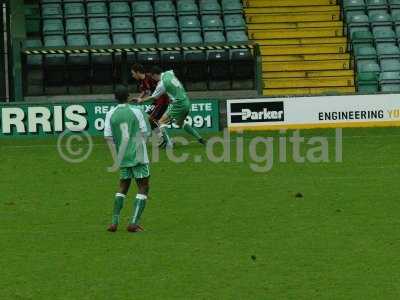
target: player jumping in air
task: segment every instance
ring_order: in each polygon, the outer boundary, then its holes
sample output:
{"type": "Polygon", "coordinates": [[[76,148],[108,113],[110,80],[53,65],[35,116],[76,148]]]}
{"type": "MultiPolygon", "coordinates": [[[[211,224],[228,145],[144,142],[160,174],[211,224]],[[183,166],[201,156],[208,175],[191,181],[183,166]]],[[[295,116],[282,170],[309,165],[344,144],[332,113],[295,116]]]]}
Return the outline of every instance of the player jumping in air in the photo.
{"type": "Polygon", "coordinates": [[[157,99],[164,94],[167,94],[171,102],[167,110],[161,118],[159,122],[159,126],[163,137],[164,143],[166,147],[173,147],[167,131],[167,127],[169,123],[174,122],[178,126],[197,139],[200,144],[205,144],[205,140],[200,135],[191,125],[183,123],[190,112],[191,105],[190,100],[182,84],[175,75],[172,70],[164,72],[158,67],[154,67],[151,71],[151,75],[154,80],[158,82],[156,89],[151,96],[143,98],[139,98],[137,102],[141,103],[145,101],[153,100],[157,99]]]}
{"type": "MultiPolygon", "coordinates": [[[[152,95],[156,88],[158,82],[153,79],[150,74],[146,73],[143,66],[139,64],[134,64],[131,68],[131,73],[133,78],[139,82],[139,89],[140,93],[139,98],[143,98],[152,95]]],[[[162,139],[162,135],[157,124],[166,111],[170,102],[169,98],[165,93],[159,97],[153,101],[151,110],[147,113],[149,113],[150,123],[153,131],[154,129],[160,140],[162,139]]]]}
{"type": "Polygon", "coordinates": [[[119,222],[120,214],[124,201],[129,190],[132,178],[134,178],[138,187],[138,192],[135,199],[133,213],[127,230],[131,232],[137,232],[143,230],[139,223],[140,218],[145,208],[149,190],[149,179],[150,175],[149,168],[149,162],[146,144],[146,139],[151,133],[147,115],[143,111],[128,104],[129,93],[127,86],[118,86],[115,93],[115,97],[119,104],[107,113],[105,121],[105,126],[104,135],[112,152],[114,160],[120,169],[120,186],[119,191],[115,196],[112,222],[107,231],[116,232],[119,222]]]}

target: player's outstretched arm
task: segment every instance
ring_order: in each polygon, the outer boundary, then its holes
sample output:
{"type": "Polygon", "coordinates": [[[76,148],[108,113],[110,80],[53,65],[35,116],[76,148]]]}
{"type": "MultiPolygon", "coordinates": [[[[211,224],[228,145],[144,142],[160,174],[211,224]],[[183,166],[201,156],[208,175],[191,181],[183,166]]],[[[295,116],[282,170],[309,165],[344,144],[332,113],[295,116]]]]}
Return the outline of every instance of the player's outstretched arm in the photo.
{"type": "Polygon", "coordinates": [[[165,87],[163,83],[163,81],[159,81],[159,82],[155,90],[152,95],[147,97],[141,98],[140,97],[138,102],[141,103],[148,101],[152,101],[158,98],[164,94],[166,93],[166,91],[165,87]]]}

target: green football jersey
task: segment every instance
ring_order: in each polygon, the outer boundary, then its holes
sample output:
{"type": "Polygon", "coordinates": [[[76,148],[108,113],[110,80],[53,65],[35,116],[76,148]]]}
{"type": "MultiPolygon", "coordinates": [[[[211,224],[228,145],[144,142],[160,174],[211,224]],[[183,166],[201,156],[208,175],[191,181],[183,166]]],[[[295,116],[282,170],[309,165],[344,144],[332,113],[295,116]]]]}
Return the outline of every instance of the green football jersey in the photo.
{"type": "Polygon", "coordinates": [[[176,76],[172,70],[165,72],[161,74],[161,79],[157,86],[157,87],[152,96],[153,97],[157,98],[166,93],[169,97],[173,105],[174,104],[185,104],[189,103],[189,99],[185,90],[182,84],[176,76]]]}
{"type": "Polygon", "coordinates": [[[128,104],[119,104],[107,113],[105,123],[105,128],[104,133],[105,137],[112,137],[116,146],[118,157],[120,160],[120,167],[132,167],[141,164],[147,164],[149,162],[146,144],[146,140],[151,132],[149,125],[147,114],[140,109],[134,107],[128,104]]]}

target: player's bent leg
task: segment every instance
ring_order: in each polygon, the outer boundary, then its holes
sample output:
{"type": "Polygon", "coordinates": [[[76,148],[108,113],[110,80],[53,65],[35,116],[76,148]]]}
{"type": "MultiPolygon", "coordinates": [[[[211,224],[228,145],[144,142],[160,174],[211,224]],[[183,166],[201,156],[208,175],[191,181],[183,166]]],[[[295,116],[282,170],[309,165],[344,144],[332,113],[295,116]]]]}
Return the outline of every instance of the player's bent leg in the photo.
{"type": "Polygon", "coordinates": [[[132,217],[129,225],[127,229],[128,231],[133,232],[143,231],[143,229],[140,225],[140,219],[146,206],[149,190],[149,179],[150,175],[149,168],[148,164],[141,164],[134,167],[135,173],[136,182],[138,187],[138,192],[134,201],[134,206],[132,217]]]}
{"type": "Polygon", "coordinates": [[[177,122],[176,122],[179,127],[184,129],[187,133],[194,137],[198,142],[204,145],[205,143],[205,141],[199,133],[190,125],[186,123],[187,124],[184,123],[190,111],[189,108],[186,110],[181,111],[183,112],[177,112],[177,116],[176,118],[177,122]]]}

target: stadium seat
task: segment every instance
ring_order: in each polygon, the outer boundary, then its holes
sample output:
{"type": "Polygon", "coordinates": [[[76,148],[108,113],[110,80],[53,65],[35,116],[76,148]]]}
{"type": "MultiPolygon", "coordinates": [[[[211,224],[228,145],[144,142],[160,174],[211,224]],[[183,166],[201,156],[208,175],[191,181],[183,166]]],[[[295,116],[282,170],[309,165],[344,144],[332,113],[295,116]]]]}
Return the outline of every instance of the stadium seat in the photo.
{"type": "Polygon", "coordinates": [[[155,32],[155,25],[152,17],[138,17],[134,19],[134,30],[137,34],[138,33],[155,32]]]}
{"type": "Polygon", "coordinates": [[[222,0],[222,6],[223,14],[241,14],[243,13],[243,9],[242,4],[240,0],[222,0]]]}
{"type": "Polygon", "coordinates": [[[395,26],[400,26],[400,10],[399,10],[395,12],[392,12],[392,19],[395,26]]]}
{"type": "Polygon", "coordinates": [[[400,60],[396,59],[382,59],[380,62],[381,71],[384,72],[388,72],[399,71],[400,73],[400,60]]]}
{"type": "Polygon", "coordinates": [[[395,43],[396,41],[396,35],[394,31],[390,28],[384,27],[376,27],[374,28],[373,29],[373,33],[374,39],[376,43],[395,43]]]}
{"type": "Polygon", "coordinates": [[[108,12],[107,8],[106,3],[102,2],[91,2],[87,4],[87,13],[88,17],[92,18],[95,17],[106,17],[108,16],[108,12]]]}
{"type": "Polygon", "coordinates": [[[245,30],[246,28],[246,23],[242,15],[240,14],[234,14],[232,15],[226,15],[224,16],[224,20],[225,30],[227,31],[245,30]]]}
{"type": "Polygon", "coordinates": [[[248,39],[247,35],[245,31],[230,31],[228,32],[227,33],[227,41],[230,42],[247,42],[248,40],[248,39]]]}
{"type": "Polygon", "coordinates": [[[46,35],[63,35],[64,33],[64,28],[63,23],[61,19],[47,19],[43,21],[43,34],[46,35]]]}
{"type": "Polygon", "coordinates": [[[373,46],[367,45],[361,45],[357,47],[356,46],[354,52],[356,61],[363,60],[376,60],[377,58],[377,54],[376,50],[373,46]]]}
{"type": "Polygon", "coordinates": [[[392,24],[392,19],[391,15],[386,12],[382,12],[378,11],[375,12],[373,11],[369,13],[369,19],[372,26],[372,27],[381,26],[391,26],[392,24]]]}
{"type": "Polygon", "coordinates": [[[161,16],[175,16],[176,14],[175,6],[174,5],[172,1],[155,1],[154,4],[154,13],[156,17],[161,16]]]}
{"type": "Polygon", "coordinates": [[[393,58],[396,59],[400,59],[400,50],[397,45],[389,43],[379,43],[381,44],[377,44],[376,48],[379,61],[380,60],[385,59],[389,59],[393,58]]]}
{"type": "Polygon", "coordinates": [[[396,93],[400,92],[400,84],[382,84],[381,87],[381,91],[385,93],[396,93]]]}
{"type": "MultiPolygon", "coordinates": [[[[138,52],[137,55],[137,61],[145,65],[153,64],[159,62],[159,56],[157,52],[138,52]]],[[[154,45],[158,43],[157,39],[154,33],[139,33],[137,34],[136,35],[136,41],[137,45],[141,45],[145,44],[146,45],[151,44],[149,45],[154,45]]]]}
{"type": "Polygon", "coordinates": [[[351,16],[350,20],[348,20],[348,26],[349,28],[362,27],[369,27],[369,18],[367,15],[363,14],[356,14],[351,16]]]}
{"type": "Polygon", "coordinates": [[[86,34],[87,32],[87,28],[86,23],[84,19],[67,19],[66,22],[66,34],[86,34]]]}
{"type": "Polygon", "coordinates": [[[385,0],[366,0],[367,8],[369,10],[387,10],[388,6],[387,1],[385,0]]]}
{"type": "Polygon", "coordinates": [[[161,16],[163,17],[158,17],[156,21],[157,25],[157,31],[160,32],[168,32],[173,31],[177,32],[178,30],[178,24],[175,17],[167,16],[161,16]]]}
{"type": "Polygon", "coordinates": [[[180,29],[182,32],[191,31],[201,31],[201,25],[199,20],[197,16],[183,16],[179,18],[179,23],[180,29]]]}
{"type": "Polygon", "coordinates": [[[361,93],[369,94],[373,94],[378,92],[378,77],[377,73],[358,73],[357,76],[357,80],[358,92],[361,93]]]}
{"type": "MultiPolygon", "coordinates": [[[[177,51],[176,50],[172,51],[161,51],[160,56],[161,54],[161,62],[163,66],[164,69],[173,69],[177,76],[178,74],[180,78],[181,72],[181,68],[182,56],[181,51],[177,51]]],[[[159,43],[162,44],[168,44],[175,45],[180,44],[180,41],[177,32],[162,32],[160,33],[159,34],[159,43]]]]}
{"type": "Polygon", "coordinates": [[[371,44],[371,46],[374,42],[374,38],[372,34],[369,30],[369,29],[364,30],[364,28],[363,27],[354,29],[361,29],[359,30],[350,31],[351,41],[352,39],[352,43],[355,47],[358,44],[371,44]]]}
{"type": "Polygon", "coordinates": [[[221,13],[221,7],[218,1],[216,0],[200,0],[200,13],[203,15],[208,15],[213,14],[220,15],[221,13]]]}
{"type": "Polygon", "coordinates": [[[105,18],[90,18],[89,21],[89,32],[90,34],[109,33],[110,29],[110,26],[107,19],[105,18]]]}
{"type": "Polygon", "coordinates": [[[188,15],[198,15],[198,7],[195,1],[193,0],[186,0],[182,1],[182,0],[177,2],[177,6],[178,14],[179,16],[188,15]]]}
{"type": "MultiPolygon", "coordinates": [[[[31,67],[34,66],[39,67],[37,66],[42,66],[43,60],[43,59],[42,55],[27,55],[27,65],[31,67]]],[[[31,39],[26,39],[24,42],[24,47],[42,47],[43,45],[41,40],[37,38],[29,38],[31,39]]]]}
{"type": "Polygon", "coordinates": [[[400,9],[400,0],[389,0],[388,3],[389,1],[389,5],[392,11],[395,9],[400,9]]]}
{"type": "Polygon", "coordinates": [[[45,19],[53,18],[57,19],[61,19],[63,16],[63,12],[61,4],[46,4],[42,5],[42,18],[45,19]]]}
{"type": "Polygon", "coordinates": [[[132,16],[130,7],[128,3],[129,2],[112,2],[111,1],[109,9],[111,18],[112,17],[130,17],[132,16]]]}
{"type": "Polygon", "coordinates": [[[85,16],[85,9],[83,3],[65,3],[64,6],[64,14],[65,18],[84,18],[85,16]]]}
{"type": "Polygon", "coordinates": [[[134,17],[149,17],[153,15],[153,9],[152,5],[150,1],[135,1],[131,3],[132,9],[132,13],[134,17]]]}
{"type": "Polygon", "coordinates": [[[343,5],[344,11],[361,11],[365,10],[366,6],[364,0],[343,0],[343,5]]]}
{"type": "Polygon", "coordinates": [[[41,1],[43,4],[54,3],[62,3],[62,0],[41,0],[41,1]]]}
{"type": "Polygon", "coordinates": [[[216,15],[203,15],[202,18],[202,27],[203,31],[220,31],[224,29],[224,26],[222,21],[220,17],[216,15]]]}
{"type": "Polygon", "coordinates": [[[134,45],[135,43],[133,36],[131,34],[121,33],[117,33],[112,35],[113,43],[115,45],[134,45]]]}
{"type": "Polygon", "coordinates": [[[181,33],[182,39],[182,43],[185,44],[199,44],[203,43],[203,39],[200,33],[201,32],[183,32],[181,33]]]}
{"type": "Polygon", "coordinates": [[[359,74],[364,73],[370,73],[377,74],[380,72],[380,68],[376,61],[374,60],[361,60],[357,62],[357,69],[359,74]]]}
{"type": "Polygon", "coordinates": [[[132,33],[133,31],[132,24],[129,18],[123,17],[117,17],[115,18],[111,18],[111,29],[112,33],[132,33]]]}
{"type": "Polygon", "coordinates": [[[381,72],[379,76],[379,83],[381,86],[385,84],[394,84],[399,85],[400,83],[400,72],[381,72]]]}
{"type": "MultiPolygon", "coordinates": [[[[79,54],[69,54],[68,59],[68,64],[70,64],[73,66],[87,66],[88,68],[89,62],[89,54],[81,53],[79,54]]],[[[67,46],[88,46],[89,44],[87,39],[85,35],[67,35],[67,46]]],[[[81,81],[79,77],[81,77],[79,72],[74,72],[74,76],[69,76],[70,80],[76,83],[78,83],[81,81]]],[[[87,78],[87,73],[85,78],[86,80],[87,78]]]]}

